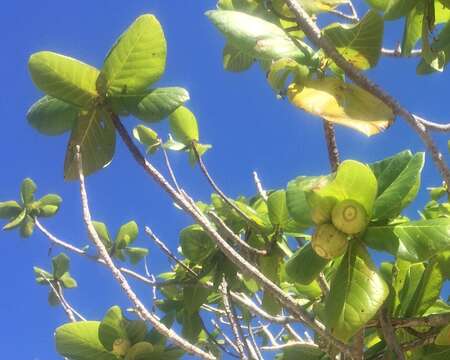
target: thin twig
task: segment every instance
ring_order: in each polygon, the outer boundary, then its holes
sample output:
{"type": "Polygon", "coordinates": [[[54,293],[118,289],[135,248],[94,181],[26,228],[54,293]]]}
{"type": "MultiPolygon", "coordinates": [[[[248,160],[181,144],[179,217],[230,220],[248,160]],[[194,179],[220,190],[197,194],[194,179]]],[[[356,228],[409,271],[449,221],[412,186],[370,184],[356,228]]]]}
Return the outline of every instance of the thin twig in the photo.
{"type": "MultiPolygon", "coordinates": [[[[429,315],[422,317],[406,318],[400,319],[402,318],[391,319],[392,326],[395,328],[412,327],[437,327],[445,325],[450,323],[450,313],[443,313],[441,314],[435,314],[429,315]]],[[[380,327],[379,321],[374,320],[368,323],[365,327],[380,327]]]]}
{"type": "Polygon", "coordinates": [[[318,278],[317,277],[317,282],[322,292],[323,297],[324,296],[326,296],[329,294],[330,288],[330,287],[323,272],[320,272],[318,278]]]}
{"type": "MultiPolygon", "coordinates": [[[[106,266],[106,262],[96,256],[93,256],[89,254],[84,250],[77,247],[58,238],[52,234],[35,218],[35,224],[38,229],[49,239],[52,244],[56,245],[72,252],[78,255],[83,256],[91,260],[106,266]]],[[[152,280],[127,268],[121,267],[119,269],[121,272],[131,276],[139,280],[151,285],[153,284],[152,280]]]]}
{"type": "Polygon", "coordinates": [[[226,315],[231,325],[232,331],[234,335],[236,341],[236,345],[241,359],[245,360],[248,359],[245,350],[244,346],[242,329],[239,325],[234,312],[232,306],[230,299],[229,294],[228,284],[224,276],[221,283],[220,290],[222,294],[222,299],[226,315]]]}
{"type": "Polygon", "coordinates": [[[244,219],[250,223],[254,223],[239,207],[234,204],[234,202],[229,199],[219,187],[213,179],[209,173],[194,143],[191,147],[194,152],[199,165],[202,172],[211,186],[218,195],[233,209],[244,219]]]}
{"type": "Polygon", "coordinates": [[[41,274],[51,288],[52,293],[57,297],[60,304],[66,314],[70,322],[75,322],[77,321],[75,317],[74,313],[72,309],[65,300],[64,298],[60,287],[56,288],[53,284],[51,280],[46,277],[44,273],[41,273],[41,274]]]}
{"type": "Polygon", "coordinates": [[[187,201],[187,199],[179,194],[167,181],[142,155],[140,151],[133,142],[120,120],[114,113],[110,113],[111,120],[119,134],[137,162],[144,170],[149,175],[160,185],[163,190],[167,192],[174,202],[195,220],[216,243],[227,258],[239,268],[242,272],[247,274],[257,281],[265,290],[273,294],[288,310],[302,321],[313,330],[335,346],[341,351],[350,355],[350,348],[345,344],[333,337],[318,320],[312,318],[309,313],[299,306],[296,300],[271,281],[255,267],[245,259],[230,245],[219,234],[209,220],[198,209],[195,203],[187,201]]]}
{"type": "Polygon", "coordinates": [[[409,54],[406,55],[402,54],[402,50],[401,47],[398,47],[394,49],[390,49],[382,48],[380,53],[384,56],[391,57],[418,57],[422,55],[422,50],[420,49],[416,49],[412,50],[409,54]]]}
{"type": "Polygon", "coordinates": [[[347,4],[351,11],[353,18],[354,18],[358,21],[359,21],[359,17],[355,7],[352,1],[350,0],[348,0],[347,4]]]}
{"type": "Polygon", "coordinates": [[[425,119],[417,115],[413,114],[414,118],[418,121],[422,123],[427,129],[435,131],[444,132],[450,132],[450,123],[442,124],[433,122],[425,119]]]}
{"type": "Polygon", "coordinates": [[[180,192],[180,188],[174,172],[168,155],[166,150],[163,145],[162,148],[161,146],[162,150],[165,161],[166,166],[169,172],[169,174],[174,184],[176,189],[180,192]]]}
{"type": "Polygon", "coordinates": [[[294,339],[300,343],[307,343],[293,328],[290,324],[285,324],[284,327],[294,339]]]}
{"type": "Polygon", "coordinates": [[[287,348],[299,346],[299,345],[306,346],[310,347],[312,349],[316,349],[320,348],[316,345],[312,344],[306,344],[303,342],[291,341],[281,344],[280,344],[269,346],[263,346],[262,345],[261,350],[268,351],[276,351],[283,350],[287,348]]]}
{"type": "Polygon", "coordinates": [[[267,193],[264,189],[262,185],[261,181],[256,171],[253,171],[253,178],[258,192],[261,197],[264,201],[267,201],[268,199],[267,193]]]}
{"type": "MultiPolygon", "coordinates": [[[[437,167],[446,183],[450,184],[450,170],[437,146],[428,133],[425,126],[419,121],[405,108],[400,105],[398,101],[365,76],[362,72],[351,63],[346,60],[336,49],[334,45],[323,35],[320,29],[303,8],[300,3],[294,0],[285,0],[285,1],[296,17],[297,23],[301,26],[304,33],[314,45],[323,50],[326,55],[336,63],[352,81],[376,97],[389,107],[395,115],[403,117],[413,128],[418,134],[428,149],[437,167]]],[[[448,192],[450,193],[450,185],[448,192]]]]}
{"type": "Polygon", "coordinates": [[[152,231],[147,225],[145,228],[145,232],[155,243],[167,256],[187,271],[195,277],[198,278],[199,276],[195,271],[190,268],[175,256],[172,252],[152,231]]]}
{"type": "MultiPolygon", "coordinates": [[[[236,345],[226,334],[218,324],[215,320],[211,319],[211,323],[213,324],[217,331],[219,331],[221,335],[222,335],[224,339],[228,344],[235,352],[239,354],[239,350],[236,345]]],[[[240,358],[240,356],[235,356],[238,358],[240,358]]]]}
{"type": "Polygon", "coordinates": [[[116,266],[110,256],[105,246],[99,237],[92,222],[91,216],[89,208],[84,176],[83,171],[81,155],[79,146],[77,146],[76,156],[76,160],[78,168],[78,174],[80,185],[80,192],[82,207],[83,219],[87,229],[90,238],[96,246],[100,256],[107,265],[116,281],[117,281],[137,311],[143,319],[149,321],[156,331],[169,339],[183,350],[200,358],[210,360],[216,359],[216,357],[204,351],[186,340],[160,322],[158,318],[154,314],[150,313],[132,289],[123,274],[116,266]]]}
{"type": "Polygon", "coordinates": [[[253,357],[257,359],[255,360],[264,360],[259,348],[258,344],[257,344],[255,336],[253,327],[249,324],[248,328],[249,336],[250,334],[250,339],[252,343],[253,346],[252,347],[254,352],[253,357]]]}
{"type": "Polygon", "coordinates": [[[332,172],[336,172],[340,162],[339,155],[339,151],[337,145],[334,127],[333,123],[326,120],[321,120],[323,121],[323,125],[325,136],[328,153],[329,161],[332,172]]]}
{"type": "Polygon", "coordinates": [[[395,335],[395,331],[390,322],[390,317],[387,310],[384,306],[379,312],[378,316],[381,329],[385,341],[388,347],[395,353],[398,360],[404,360],[405,358],[404,354],[401,347],[398,343],[395,335]]]}
{"type": "Polygon", "coordinates": [[[213,222],[225,233],[226,237],[231,239],[232,240],[238,245],[243,248],[255,254],[265,256],[263,255],[267,255],[267,251],[254,248],[244,241],[229,228],[225,223],[217,214],[212,211],[208,212],[208,214],[211,217],[213,222]]]}
{"type": "Polygon", "coordinates": [[[359,19],[353,15],[350,15],[335,9],[330,9],[332,10],[328,10],[328,12],[338,17],[342,18],[351,22],[355,23],[359,21],[359,19]]]}
{"type": "MultiPolygon", "coordinates": [[[[238,294],[232,291],[231,294],[232,298],[253,314],[257,315],[270,322],[281,324],[298,321],[291,316],[272,316],[259,307],[249,299],[238,294]]],[[[97,262],[105,266],[105,262],[101,259],[90,255],[85,251],[66,242],[59,239],[49,232],[41,223],[36,220],[36,227],[49,239],[51,243],[70,251],[78,255],[83,256],[92,261],[97,262]]],[[[118,269],[123,273],[143,282],[148,285],[155,287],[171,286],[176,282],[170,281],[162,283],[155,282],[150,278],[141,275],[129,269],[122,267],[118,269]]],[[[214,287],[212,283],[203,284],[210,288],[214,287]]],[[[196,281],[193,285],[197,285],[196,281]]],[[[186,286],[185,282],[182,283],[186,286]]]]}

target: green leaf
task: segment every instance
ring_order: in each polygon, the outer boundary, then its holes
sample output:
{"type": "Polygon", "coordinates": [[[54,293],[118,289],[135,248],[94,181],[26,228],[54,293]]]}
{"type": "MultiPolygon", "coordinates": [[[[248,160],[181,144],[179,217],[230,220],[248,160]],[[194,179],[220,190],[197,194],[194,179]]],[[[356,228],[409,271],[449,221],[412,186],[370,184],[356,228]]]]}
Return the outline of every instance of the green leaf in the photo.
{"type": "Polygon", "coordinates": [[[192,286],[188,285],[183,288],[183,302],[185,311],[191,314],[198,312],[200,308],[203,304],[207,303],[207,299],[211,292],[211,289],[205,288],[201,282],[192,286]]]}
{"type": "MultiPolygon", "coordinates": [[[[274,249],[270,255],[259,257],[259,263],[261,272],[269,279],[273,282],[278,285],[280,284],[280,276],[282,260],[283,256],[280,250],[274,249]]],[[[268,291],[264,291],[262,302],[262,306],[265,311],[272,315],[276,315],[282,310],[282,306],[274,296],[268,291]]]]}
{"type": "Polygon", "coordinates": [[[404,284],[400,291],[398,291],[398,299],[399,299],[395,314],[398,317],[402,317],[406,312],[408,308],[410,303],[414,301],[414,297],[424,273],[425,267],[423,263],[417,263],[415,264],[410,264],[403,269],[404,272],[403,277],[404,284]]]}
{"type": "Polygon", "coordinates": [[[76,107],[58,99],[49,96],[45,96],[39,100],[28,110],[27,117],[29,124],[39,132],[46,135],[60,135],[72,129],[77,119],[80,108],[76,107]]]}
{"type": "Polygon", "coordinates": [[[20,229],[20,235],[22,238],[26,238],[30,237],[33,233],[35,224],[35,220],[30,216],[28,214],[22,223],[21,222],[20,229]]]}
{"type": "Polygon", "coordinates": [[[82,154],[83,172],[85,177],[107,166],[112,160],[115,150],[116,135],[114,127],[110,119],[105,116],[99,109],[93,109],[88,112],[80,116],[72,132],[66,154],[64,166],[64,176],[66,180],[78,180],[78,167],[75,160],[76,146],[80,146],[81,156],[82,154]]]}
{"type": "Polygon", "coordinates": [[[431,261],[425,265],[425,270],[418,285],[404,314],[405,317],[418,316],[423,315],[427,309],[433,305],[439,297],[443,285],[444,279],[438,261],[431,261]]]}
{"type": "Polygon", "coordinates": [[[141,320],[129,320],[126,324],[126,328],[127,336],[131,343],[134,344],[144,340],[145,337],[147,333],[147,326],[145,321],[141,320]]]}
{"type": "Polygon", "coordinates": [[[199,141],[199,133],[198,128],[197,121],[194,114],[190,110],[183,106],[182,106],[175,110],[169,117],[169,121],[171,133],[176,141],[180,142],[186,145],[190,144],[194,141],[199,141]]]}
{"type": "Polygon", "coordinates": [[[377,198],[375,202],[373,216],[375,219],[382,220],[393,218],[400,214],[401,210],[412,202],[416,196],[419,190],[421,173],[424,165],[424,153],[418,153],[413,156],[408,152],[402,152],[395,156],[376,163],[371,166],[380,184],[377,198]]]}
{"type": "Polygon", "coordinates": [[[315,345],[313,344],[303,344],[301,345],[297,345],[288,347],[280,354],[275,358],[278,360],[321,360],[325,358],[326,354],[315,345]]]}
{"type": "Polygon", "coordinates": [[[149,251],[147,248],[135,247],[128,247],[124,249],[125,252],[129,258],[132,264],[136,264],[140,261],[146,256],[148,255],[149,251]]]}
{"type": "Polygon", "coordinates": [[[156,132],[150,128],[146,127],[142,125],[139,125],[133,129],[133,134],[134,138],[146,147],[146,152],[149,154],[153,154],[158,149],[161,144],[161,140],[156,132]]]}
{"type": "Polygon", "coordinates": [[[434,343],[437,345],[442,346],[446,346],[450,345],[450,324],[449,324],[443,328],[439,333],[436,338],[434,343]]]}
{"type": "Polygon", "coordinates": [[[23,209],[14,219],[5,225],[4,225],[2,229],[5,230],[11,230],[20,226],[23,221],[25,220],[27,213],[26,209],[23,209]]]}
{"type": "Polygon", "coordinates": [[[75,279],[71,277],[69,273],[67,272],[63,274],[59,280],[64,288],[73,288],[77,287],[77,283],[75,279]]]}
{"type": "Polygon", "coordinates": [[[126,328],[127,319],[123,317],[122,311],[119,306],[112,306],[108,311],[100,324],[98,328],[98,338],[101,343],[107,350],[112,351],[115,340],[120,339],[128,339],[126,328]]]}
{"type": "Polygon", "coordinates": [[[223,10],[215,10],[206,12],[207,16],[220,31],[224,34],[228,41],[228,43],[252,56],[257,59],[264,60],[276,60],[282,58],[291,58],[301,63],[309,63],[312,55],[312,49],[307,45],[300,41],[294,42],[283,30],[283,29],[272,23],[255,16],[252,16],[242,12],[223,10]],[[303,48],[300,51],[299,47],[303,48]]]}
{"type": "Polygon", "coordinates": [[[135,221],[131,221],[121,226],[115,238],[115,243],[116,249],[123,249],[134,242],[136,239],[138,235],[139,229],[137,224],[135,221]]]}
{"type": "Polygon", "coordinates": [[[406,223],[395,226],[394,231],[395,235],[399,238],[399,245],[397,255],[402,258],[414,262],[423,261],[443,251],[450,250],[450,218],[440,218],[442,219],[423,220],[406,223]]]}
{"type": "Polygon", "coordinates": [[[185,102],[189,100],[189,93],[185,89],[178,87],[164,87],[148,91],[137,95],[127,94],[115,96],[110,100],[113,108],[119,113],[125,112],[127,114],[131,114],[141,120],[148,122],[157,122],[165,118],[185,102]]]}
{"type": "Polygon", "coordinates": [[[125,360],[139,360],[154,359],[154,347],[151,343],[147,342],[139,342],[135,344],[128,350],[128,351],[125,357],[125,360]]]}
{"type": "Polygon", "coordinates": [[[401,48],[401,53],[404,57],[410,55],[414,47],[417,42],[421,37],[422,33],[422,25],[424,17],[424,2],[420,0],[416,5],[408,14],[406,17],[401,48]]]}
{"type": "Polygon", "coordinates": [[[274,225],[278,225],[282,227],[286,226],[289,220],[289,215],[287,207],[286,194],[285,190],[279,190],[270,194],[267,201],[268,213],[269,218],[273,226],[274,225]]]}
{"type": "Polygon", "coordinates": [[[231,44],[226,44],[223,50],[223,66],[225,70],[232,72],[241,72],[247,70],[252,66],[255,61],[255,59],[250,55],[236,47],[231,44]]]}
{"type": "Polygon", "coordinates": [[[295,282],[306,285],[311,284],[319,275],[319,274],[330,261],[321,257],[313,250],[310,241],[301,248],[296,251],[287,261],[285,267],[288,277],[295,282]]]}
{"type": "Polygon", "coordinates": [[[342,260],[331,283],[330,292],[325,301],[325,316],[327,325],[334,336],[343,341],[347,341],[375,315],[387,297],[389,292],[388,287],[382,278],[377,272],[376,267],[371,260],[369,255],[365,249],[360,245],[355,243],[351,246],[342,260]]]}
{"type": "Polygon", "coordinates": [[[182,332],[182,336],[186,338],[189,341],[193,343],[197,343],[199,335],[202,330],[202,320],[198,312],[193,314],[183,311],[182,316],[182,323],[183,327],[182,332]]]}
{"type": "Polygon", "coordinates": [[[55,194],[48,194],[38,200],[39,213],[38,217],[49,217],[54,215],[58,212],[62,199],[61,197],[55,194]]]}
{"type": "Polygon", "coordinates": [[[33,54],[29,60],[29,68],[34,84],[48,95],[76,106],[86,108],[92,105],[98,96],[95,84],[100,71],[91,66],[69,57],[48,51],[44,51],[33,54]]]}
{"type": "Polygon", "coordinates": [[[385,10],[384,18],[387,20],[394,20],[404,16],[407,15],[418,2],[420,0],[389,0],[388,6],[385,10]]]}
{"type": "Polygon", "coordinates": [[[369,11],[357,24],[351,25],[346,25],[335,23],[323,29],[325,36],[333,43],[340,54],[350,62],[357,67],[364,70],[375,66],[378,62],[380,56],[384,29],[384,23],[382,17],[375,11],[369,11]]]}
{"type": "Polygon", "coordinates": [[[70,259],[69,258],[66,254],[62,253],[59,254],[59,255],[52,258],[53,274],[54,279],[59,280],[64,274],[68,272],[70,259]]]}
{"type": "Polygon", "coordinates": [[[84,321],[65,324],[56,329],[55,340],[56,338],[56,347],[59,354],[73,360],[90,360],[94,359],[99,360],[117,360],[117,357],[105,349],[99,340],[98,335],[100,322],[94,321],[84,321]]]}
{"type": "Polygon", "coordinates": [[[103,65],[102,75],[106,79],[106,83],[105,87],[109,95],[115,95],[127,93],[137,93],[144,90],[161,77],[165,70],[166,56],[166,43],[162,27],[154,15],[146,14],[136,19],[132,25],[121,35],[108,54],[103,65]]]}
{"type": "Polygon", "coordinates": [[[298,83],[291,84],[288,88],[288,95],[289,99],[293,105],[328,121],[346,126],[354,129],[368,136],[372,136],[386,129],[394,120],[394,115],[391,109],[380,100],[370,93],[355,84],[347,83],[341,79],[334,77],[325,77],[327,78],[311,79],[298,83]]]}
{"type": "Polygon", "coordinates": [[[28,205],[34,201],[34,195],[36,191],[37,187],[33,180],[29,178],[25,178],[27,179],[24,179],[21,185],[21,190],[20,192],[21,200],[24,205],[28,205]]]}
{"type": "Polygon", "coordinates": [[[38,267],[33,267],[34,272],[35,274],[35,278],[36,282],[40,285],[48,285],[48,282],[54,280],[52,274],[38,267]]]}
{"type": "Polygon", "coordinates": [[[300,64],[293,60],[288,58],[283,58],[273,62],[270,66],[270,70],[267,77],[270,84],[274,91],[284,94],[286,90],[286,85],[291,75],[296,82],[300,82],[308,76],[310,71],[308,67],[300,64]]]}
{"type": "Polygon", "coordinates": [[[329,182],[329,178],[326,176],[310,177],[300,176],[288,183],[286,194],[287,207],[290,215],[296,222],[307,227],[312,224],[311,213],[311,209],[308,201],[307,200],[306,194],[312,190],[320,188],[324,186],[329,182]]]}
{"type": "Polygon", "coordinates": [[[0,202],[0,218],[5,219],[10,219],[14,218],[18,216],[22,210],[21,206],[15,201],[8,201],[4,202],[0,202]]]}
{"type": "Polygon", "coordinates": [[[349,199],[354,200],[364,207],[369,217],[371,216],[377,192],[377,181],[374,174],[369,166],[353,160],[346,160],[339,165],[335,178],[328,184],[314,193],[323,199],[334,199],[337,201],[341,201],[349,199]]]}
{"type": "Polygon", "coordinates": [[[93,221],[93,225],[100,239],[107,249],[110,249],[112,246],[112,241],[107,228],[105,224],[101,222],[93,221]]]}
{"type": "Polygon", "coordinates": [[[433,256],[450,249],[450,218],[437,218],[437,219],[413,221],[414,222],[406,222],[395,225],[370,226],[367,230],[364,236],[364,242],[369,246],[375,249],[388,252],[405,260],[413,262],[424,261],[433,256]]]}
{"type": "Polygon", "coordinates": [[[184,256],[190,260],[196,263],[201,263],[207,258],[216,250],[216,246],[212,239],[208,235],[199,225],[192,225],[183,229],[180,233],[180,243],[182,251],[184,256]]]}

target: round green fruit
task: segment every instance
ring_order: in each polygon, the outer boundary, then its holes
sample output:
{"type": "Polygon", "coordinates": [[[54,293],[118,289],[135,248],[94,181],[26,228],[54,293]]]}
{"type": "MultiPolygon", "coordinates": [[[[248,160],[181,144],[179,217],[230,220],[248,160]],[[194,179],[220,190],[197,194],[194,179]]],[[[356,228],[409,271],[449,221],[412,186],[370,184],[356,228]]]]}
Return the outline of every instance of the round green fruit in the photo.
{"type": "Polygon", "coordinates": [[[344,200],[339,203],[333,208],[331,217],[333,225],[339,230],[347,234],[352,235],[357,234],[361,232],[367,227],[368,221],[368,216],[366,211],[362,205],[357,202],[353,200],[344,200]]]}
{"type": "Polygon", "coordinates": [[[113,353],[120,356],[125,356],[127,353],[131,345],[130,341],[126,339],[122,338],[119,338],[115,340],[113,344],[113,353]]]}
{"type": "Polygon", "coordinates": [[[344,254],[347,248],[348,244],[347,235],[337,229],[331,224],[323,224],[318,226],[315,232],[312,237],[311,244],[316,254],[325,259],[332,259],[340,256],[344,254]]]}

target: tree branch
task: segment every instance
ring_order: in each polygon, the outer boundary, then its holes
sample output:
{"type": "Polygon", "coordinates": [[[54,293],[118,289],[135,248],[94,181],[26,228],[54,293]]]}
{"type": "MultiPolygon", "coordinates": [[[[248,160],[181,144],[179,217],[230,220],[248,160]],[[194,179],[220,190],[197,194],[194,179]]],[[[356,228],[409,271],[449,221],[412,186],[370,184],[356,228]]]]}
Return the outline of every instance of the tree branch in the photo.
{"type": "MultiPolygon", "coordinates": [[[[84,250],[77,247],[58,238],[52,234],[35,218],[35,224],[38,229],[45,235],[52,244],[56,245],[72,252],[78,255],[83,256],[87,258],[92,261],[94,261],[106,266],[106,263],[101,259],[96,256],[93,256],[89,254],[84,250]]],[[[125,267],[120,267],[119,269],[121,272],[133,277],[150,285],[152,285],[154,282],[150,279],[125,267]]]]}
{"type": "MultiPolygon", "coordinates": [[[[434,314],[422,317],[408,318],[403,318],[391,319],[392,326],[395,328],[412,327],[436,327],[445,325],[450,323],[450,313],[442,313],[440,314],[434,314]]],[[[372,321],[365,325],[368,327],[376,327],[380,326],[379,321],[372,321]]]]}
{"type": "Polygon", "coordinates": [[[217,359],[212,355],[205,352],[178,335],[178,334],[161,323],[157,317],[148,311],[144,305],[139,299],[120,270],[116,267],[107,250],[98,235],[92,222],[88,201],[83,172],[81,155],[79,147],[77,145],[76,158],[80,187],[80,192],[82,207],[83,219],[87,229],[90,238],[99,252],[100,257],[106,264],[115,279],[119,284],[143,320],[149,321],[156,331],[169,339],[175,344],[187,352],[197,356],[202,359],[211,360],[217,359]]]}
{"type": "Polygon", "coordinates": [[[228,198],[215,182],[209,173],[194,143],[191,147],[194,152],[199,165],[202,172],[211,186],[218,195],[233,209],[244,219],[250,223],[254,222],[250,219],[249,219],[247,215],[228,198]]]}
{"type": "MultiPolygon", "coordinates": [[[[403,107],[390,95],[373,82],[363,75],[361,71],[343,57],[321,32],[319,28],[300,4],[294,0],[284,0],[296,17],[297,22],[301,27],[303,31],[313,44],[324,51],[325,54],[336,63],[352,81],[376,97],[384,103],[392,110],[394,114],[403,117],[413,128],[418,134],[428,149],[437,167],[446,183],[450,184],[450,171],[435,143],[428,133],[425,126],[419,121],[407,110],[403,107]]],[[[450,193],[450,185],[448,192],[450,193]]]]}
{"type": "Polygon", "coordinates": [[[268,199],[267,193],[264,189],[262,185],[261,181],[256,171],[253,171],[253,178],[258,192],[264,201],[267,201],[268,199]]]}
{"type": "Polygon", "coordinates": [[[396,359],[401,360],[405,360],[405,357],[401,347],[398,343],[395,335],[395,331],[390,321],[390,317],[386,308],[384,306],[379,312],[378,316],[380,325],[383,335],[385,341],[389,349],[391,349],[396,355],[396,359]]]}
{"type": "Polygon", "coordinates": [[[303,309],[298,304],[294,298],[287,294],[280,288],[266,277],[256,268],[246,260],[227,243],[214,228],[210,222],[196,207],[195,203],[191,203],[185,198],[176,192],[163,176],[144,158],[129,136],[125,128],[116,114],[110,113],[111,119],[120,136],[137,162],[144,170],[149,175],[160,185],[163,190],[167,192],[172,199],[201,226],[216,243],[225,255],[244,273],[248,274],[258,282],[263,288],[271,293],[291,312],[313,330],[335,345],[341,351],[350,355],[351,352],[348,346],[334,338],[325,328],[321,323],[314,319],[303,309]]]}
{"type": "Polygon", "coordinates": [[[175,256],[169,248],[154,234],[148,226],[145,227],[145,232],[166,255],[176,263],[179,265],[196,278],[200,277],[199,276],[195,271],[190,268],[175,256]]]}
{"type": "Polygon", "coordinates": [[[267,251],[254,248],[244,241],[229,228],[219,216],[212,211],[211,211],[207,213],[212,219],[212,220],[216,225],[216,226],[224,232],[227,238],[229,238],[239,246],[243,248],[248,251],[257,255],[263,255],[261,256],[267,255],[267,251]]]}
{"type": "Polygon", "coordinates": [[[236,345],[239,353],[242,360],[247,360],[248,358],[246,354],[244,346],[242,330],[239,325],[232,307],[231,301],[230,301],[228,285],[224,276],[222,282],[220,288],[222,295],[222,299],[226,315],[229,321],[236,341],[236,345]]]}
{"type": "Polygon", "coordinates": [[[336,172],[340,161],[339,156],[339,151],[337,146],[335,132],[333,123],[325,120],[321,120],[323,121],[323,125],[325,136],[328,153],[329,162],[332,172],[336,172]]]}

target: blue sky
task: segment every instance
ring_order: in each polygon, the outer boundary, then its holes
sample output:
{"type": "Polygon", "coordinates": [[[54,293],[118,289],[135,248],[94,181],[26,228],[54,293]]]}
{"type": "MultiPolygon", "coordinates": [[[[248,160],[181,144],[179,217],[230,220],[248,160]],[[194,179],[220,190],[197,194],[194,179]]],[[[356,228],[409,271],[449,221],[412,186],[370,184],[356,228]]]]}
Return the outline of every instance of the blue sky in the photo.
{"type": "MultiPolygon", "coordinates": [[[[63,182],[63,165],[67,136],[47,137],[39,134],[28,125],[25,116],[28,107],[41,96],[30,80],[26,65],[29,55],[40,50],[51,50],[71,56],[100,67],[105,54],[118,35],[138,16],[144,13],[154,13],[163,25],[168,43],[168,61],[166,73],[158,86],[182,86],[189,90],[192,99],[188,105],[196,114],[199,121],[202,142],[213,144],[213,149],[204,157],[209,169],[226,193],[232,196],[253,194],[255,190],[251,173],[257,170],[266,188],[284,187],[289,180],[299,175],[327,173],[328,164],[321,124],[317,119],[291,107],[287,101],[277,100],[258,67],[242,74],[227,73],[222,70],[221,56],[224,40],[203,15],[206,10],[214,8],[216,1],[174,0],[133,1],[107,0],[65,2],[53,0],[29,1],[4,2],[0,24],[0,30],[3,35],[0,62],[0,78],[4,84],[0,89],[0,163],[2,167],[0,185],[0,200],[18,198],[19,185],[23,178],[32,177],[38,184],[38,196],[51,192],[60,194],[64,200],[59,216],[43,222],[55,235],[79,245],[88,243],[81,220],[77,184],[63,182]]],[[[3,358],[39,360],[57,360],[52,333],[56,327],[66,321],[61,309],[48,307],[46,289],[35,284],[32,265],[50,268],[47,239],[37,233],[26,241],[12,233],[0,233],[1,273],[0,315],[3,325],[0,334],[0,344],[3,358]]],[[[135,219],[141,227],[148,224],[159,237],[176,249],[178,231],[189,223],[189,218],[174,208],[169,200],[135,164],[119,139],[115,159],[107,169],[88,178],[88,187],[94,219],[107,222],[112,233],[124,222],[135,219]]],[[[418,78],[415,74],[415,60],[385,59],[369,75],[412,111],[436,121],[448,121],[449,73],[418,78]]],[[[69,254],[72,260],[72,273],[79,283],[79,288],[67,293],[68,298],[81,313],[92,319],[100,318],[109,306],[116,304],[129,306],[106,270],[69,254]]],[[[369,138],[344,128],[337,128],[337,139],[342,159],[352,158],[368,163],[406,149],[423,152],[424,146],[403,120],[399,119],[386,133],[369,138]]],[[[211,191],[197,169],[189,168],[185,154],[176,154],[171,157],[180,182],[197,199],[207,201],[211,191]]],[[[440,179],[428,155],[422,182],[428,186],[439,185],[440,179]]],[[[151,247],[150,270],[158,273],[168,269],[168,264],[155,248],[151,247]]],[[[401,38],[401,24],[389,24],[386,30],[394,32],[384,40],[391,47],[401,38]]],[[[412,216],[427,200],[423,191],[408,212],[412,216]]],[[[167,124],[161,123],[155,128],[166,138],[167,124]]],[[[444,150],[448,136],[436,135],[440,145],[444,150]]],[[[141,295],[150,299],[150,292],[136,284],[141,295]]],[[[150,245],[141,232],[138,243],[143,246],[150,245]]],[[[128,117],[125,122],[130,128],[139,122],[128,117]]],[[[153,162],[162,169],[163,164],[159,156],[153,162]]]]}

